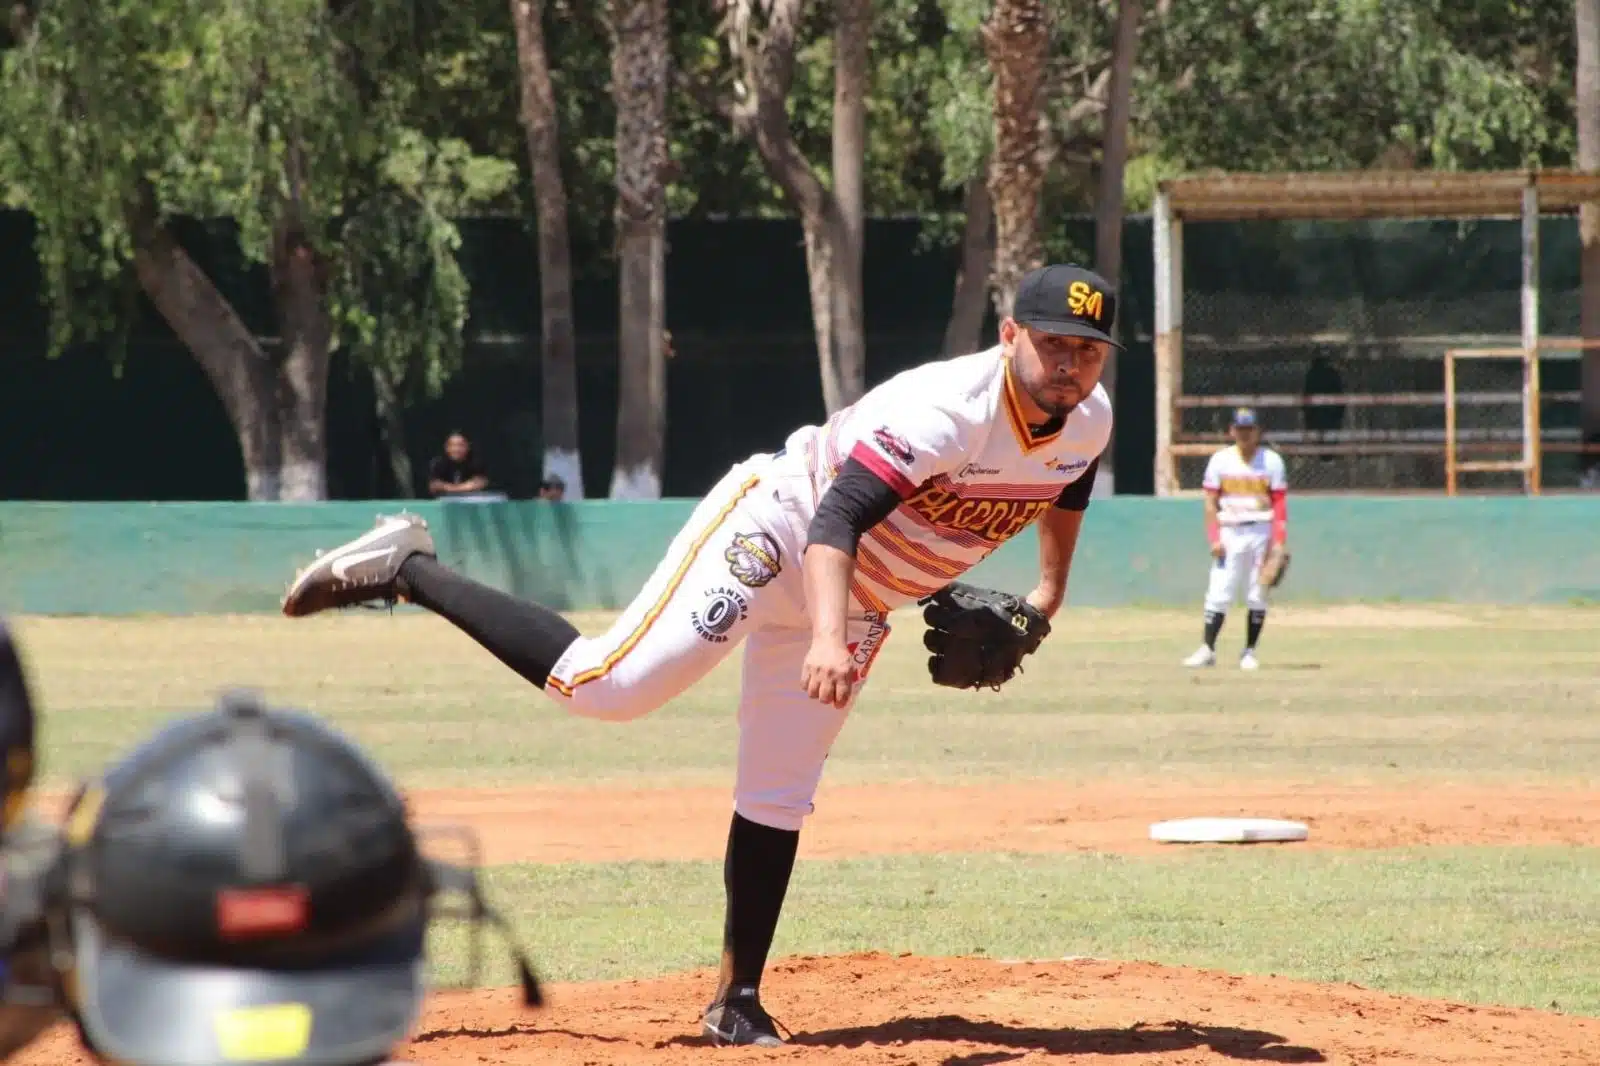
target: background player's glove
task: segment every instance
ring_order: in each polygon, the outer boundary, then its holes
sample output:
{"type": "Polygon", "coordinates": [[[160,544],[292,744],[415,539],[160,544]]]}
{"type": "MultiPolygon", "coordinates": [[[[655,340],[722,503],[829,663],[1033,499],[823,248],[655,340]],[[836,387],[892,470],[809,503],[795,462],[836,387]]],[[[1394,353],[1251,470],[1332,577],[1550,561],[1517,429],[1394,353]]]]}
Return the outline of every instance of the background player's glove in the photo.
{"type": "Polygon", "coordinates": [[[1051,629],[1049,622],[1041,612],[1018,596],[953,581],[933,594],[918,601],[924,608],[923,617],[929,628],[924,637],[924,644],[933,654],[928,661],[929,673],[936,684],[961,689],[989,687],[997,690],[1018,672],[1022,658],[1034,652],[1051,629]]]}
{"type": "Polygon", "coordinates": [[[1261,569],[1259,580],[1261,586],[1275,589],[1282,581],[1290,563],[1290,554],[1283,543],[1275,543],[1271,547],[1261,569]]]}

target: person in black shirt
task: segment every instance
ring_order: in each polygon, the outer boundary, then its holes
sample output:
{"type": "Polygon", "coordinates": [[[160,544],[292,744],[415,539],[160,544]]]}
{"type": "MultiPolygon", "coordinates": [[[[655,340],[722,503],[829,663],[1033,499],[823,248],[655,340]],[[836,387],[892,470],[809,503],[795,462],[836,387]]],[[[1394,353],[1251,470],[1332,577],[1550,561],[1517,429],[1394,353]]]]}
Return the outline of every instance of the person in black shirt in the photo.
{"type": "Polygon", "coordinates": [[[429,494],[437,498],[485,491],[489,483],[484,466],[472,452],[470,443],[462,432],[454,432],[445,441],[445,454],[434,458],[429,465],[429,494]]]}

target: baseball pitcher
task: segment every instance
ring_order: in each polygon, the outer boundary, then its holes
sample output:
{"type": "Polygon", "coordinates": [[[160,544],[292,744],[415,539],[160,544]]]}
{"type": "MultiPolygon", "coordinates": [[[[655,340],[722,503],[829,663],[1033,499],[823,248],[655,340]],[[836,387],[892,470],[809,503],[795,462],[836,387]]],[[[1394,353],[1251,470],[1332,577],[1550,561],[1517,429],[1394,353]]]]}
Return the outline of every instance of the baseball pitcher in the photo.
{"type": "Polygon", "coordinates": [[[1288,563],[1287,536],[1287,482],[1284,462],[1278,452],[1263,446],[1255,412],[1241,407],[1234,412],[1230,432],[1235,444],[1211,455],[1203,479],[1205,526],[1213,561],[1204,603],[1204,644],[1185,660],[1186,667],[1209,667],[1216,663],[1215,646],[1230,607],[1244,591],[1248,614],[1246,643],[1239,662],[1240,669],[1255,670],[1260,666],[1255,651],[1266,619],[1269,590],[1280,583],[1288,563]]]}
{"type": "Polygon", "coordinates": [[[922,603],[930,675],[936,684],[965,689],[1001,686],[1039,645],[1065,595],[1069,567],[1112,420],[1112,407],[1098,379],[1114,345],[1115,291],[1096,273],[1055,264],[1027,274],[992,349],[917,366],[885,381],[822,424],[799,428],[778,451],[741,461],[706,495],[638,595],[606,633],[585,637],[555,611],[481,585],[440,565],[427,526],[415,515],[383,517],[370,532],[322,555],[295,576],[282,607],[291,618],[372,601],[417,603],[452,622],[572,714],[619,721],[644,716],[691,687],[743,642],[744,655],[734,807],[725,860],[726,914],[721,979],[702,1026],[714,1044],[773,1046],[783,1042],[757,995],[798,846],[829,751],[889,635],[892,608],[922,603]],[[958,577],[1033,523],[1040,529],[1040,578],[1025,598],[963,584],[958,577]]]}

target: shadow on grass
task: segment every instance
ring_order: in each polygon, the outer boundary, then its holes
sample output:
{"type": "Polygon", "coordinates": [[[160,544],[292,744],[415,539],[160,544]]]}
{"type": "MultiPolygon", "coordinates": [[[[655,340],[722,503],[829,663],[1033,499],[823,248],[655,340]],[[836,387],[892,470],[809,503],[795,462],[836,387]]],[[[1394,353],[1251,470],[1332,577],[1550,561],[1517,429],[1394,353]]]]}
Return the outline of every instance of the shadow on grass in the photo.
{"type": "MultiPolygon", "coordinates": [[[[1177,1020],[1156,1026],[1136,1025],[1121,1029],[1052,1029],[1016,1026],[946,1015],[934,1017],[904,1017],[879,1025],[796,1033],[793,1045],[856,1048],[866,1045],[912,1044],[942,1041],[993,1045],[997,1047],[1062,1055],[1085,1054],[1116,1055],[1162,1054],[1202,1048],[1233,1059],[1282,1063],[1325,1063],[1325,1056],[1315,1049],[1287,1044],[1282,1036],[1267,1032],[1228,1027],[1200,1026],[1177,1020]]],[[[1015,1056],[992,1051],[952,1056],[946,1066],[988,1066],[1015,1056]]]]}

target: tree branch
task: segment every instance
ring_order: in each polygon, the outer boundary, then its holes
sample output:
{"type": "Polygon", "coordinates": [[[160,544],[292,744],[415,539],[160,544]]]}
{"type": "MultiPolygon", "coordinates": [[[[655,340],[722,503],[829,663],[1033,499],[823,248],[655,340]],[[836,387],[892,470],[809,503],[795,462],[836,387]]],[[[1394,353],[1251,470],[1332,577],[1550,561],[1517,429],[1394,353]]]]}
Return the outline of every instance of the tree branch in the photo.
{"type": "Polygon", "coordinates": [[[8,14],[8,26],[14,44],[20,46],[28,39],[33,29],[36,17],[35,13],[24,0],[18,0],[10,6],[8,14]]]}
{"type": "Polygon", "coordinates": [[[1109,66],[1099,73],[1080,98],[1067,107],[1061,118],[1068,125],[1079,124],[1104,111],[1107,105],[1107,95],[1111,79],[1112,71],[1109,66]]]}
{"type": "Polygon", "coordinates": [[[687,97],[706,114],[735,126],[738,120],[735,106],[731,100],[705,77],[675,68],[673,73],[675,90],[687,97]]]}
{"type": "Polygon", "coordinates": [[[770,175],[806,218],[819,219],[830,213],[832,199],[794,140],[786,105],[794,74],[797,33],[805,0],[770,0],[768,21],[758,46],[752,49],[743,42],[748,19],[756,0],[730,0],[730,15],[721,28],[731,50],[743,69],[747,93],[745,99],[726,105],[735,133],[752,141],[770,175]]]}

